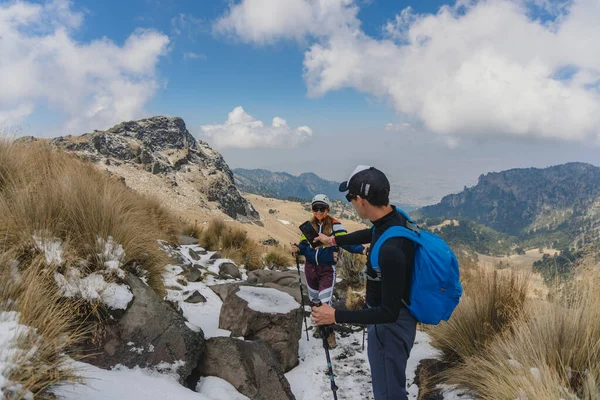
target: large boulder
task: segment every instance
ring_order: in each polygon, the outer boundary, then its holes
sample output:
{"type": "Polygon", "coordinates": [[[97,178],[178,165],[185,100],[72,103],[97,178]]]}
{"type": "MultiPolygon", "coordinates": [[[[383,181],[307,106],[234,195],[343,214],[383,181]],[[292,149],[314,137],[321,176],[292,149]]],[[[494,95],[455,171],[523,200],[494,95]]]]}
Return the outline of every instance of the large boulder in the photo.
{"type": "Polygon", "coordinates": [[[219,328],[229,330],[233,337],[243,337],[248,340],[263,339],[271,346],[281,363],[282,368],[286,372],[298,365],[298,357],[299,341],[302,331],[303,311],[299,303],[290,295],[272,288],[249,286],[239,286],[231,288],[222,305],[219,321],[219,328]]]}
{"type": "MultiPolygon", "coordinates": [[[[272,283],[282,286],[293,287],[298,287],[298,272],[294,270],[277,271],[264,269],[258,269],[260,270],[249,271],[247,281],[251,283],[263,284],[272,283]]],[[[304,273],[301,272],[301,278],[304,283],[305,280],[304,273]]]]}
{"type": "Polygon", "coordinates": [[[215,284],[210,286],[210,289],[224,302],[229,294],[233,291],[237,291],[238,286],[254,286],[244,281],[240,281],[238,282],[233,282],[221,284],[215,284]]]}
{"type": "Polygon", "coordinates": [[[236,388],[239,392],[253,400],[295,399],[288,382],[284,375],[280,365],[268,344],[261,340],[253,341],[243,341],[235,338],[215,337],[207,340],[206,351],[200,362],[198,369],[201,376],[214,376],[224,379],[236,388]]]}
{"type": "Polygon", "coordinates": [[[129,274],[126,279],[133,295],[133,301],[122,317],[106,327],[105,333],[99,340],[99,348],[90,349],[96,354],[86,358],[87,362],[102,368],[110,368],[118,364],[132,368],[136,366],[147,368],[157,367],[164,368],[165,363],[174,366],[182,384],[197,365],[205,349],[205,339],[202,331],[196,332],[191,330],[185,323],[184,318],[157,296],[150,287],[145,284],[138,278],[129,274]]]}
{"type": "MultiPolygon", "coordinates": [[[[279,271],[260,269],[262,270],[249,271],[247,280],[248,282],[276,289],[289,294],[298,302],[302,304],[298,279],[298,272],[293,270],[279,271]]],[[[306,287],[305,275],[302,271],[300,275],[302,282],[302,288],[305,304],[308,304],[309,299],[306,287]]]]}

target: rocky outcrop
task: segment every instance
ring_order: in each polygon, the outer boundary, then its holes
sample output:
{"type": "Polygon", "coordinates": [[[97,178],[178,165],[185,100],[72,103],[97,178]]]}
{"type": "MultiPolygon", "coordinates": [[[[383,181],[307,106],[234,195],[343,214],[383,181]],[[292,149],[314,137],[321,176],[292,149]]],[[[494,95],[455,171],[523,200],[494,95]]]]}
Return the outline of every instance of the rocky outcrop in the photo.
{"type": "MultiPolygon", "coordinates": [[[[148,173],[164,176],[173,188],[181,184],[177,181],[184,179],[186,184],[192,185],[201,197],[211,202],[217,203],[220,210],[231,217],[244,221],[259,221],[259,215],[249,202],[244,198],[234,184],[233,173],[221,155],[210,147],[206,142],[197,140],[189,133],[183,120],[178,117],[171,118],[163,116],[157,116],[151,118],[121,123],[105,131],[96,131],[78,136],[68,136],[53,138],[50,143],[57,147],[77,154],[82,157],[102,166],[114,168],[123,164],[134,165],[148,173]],[[179,172],[186,173],[183,177],[179,172]]],[[[23,141],[36,139],[22,137],[23,141]]]]}
{"type": "Polygon", "coordinates": [[[302,332],[303,315],[301,306],[292,296],[272,288],[249,286],[240,285],[230,287],[223,303],[219,319],[219,328],[229,330],[234,338],[242,336],[247,340],[264,339],[274,351],[281,363],[282,369],[286,372],[298,365],[299,340],[302,332]]]}
{"type": "Polygon", "coordinates": [[[93,355],[86,358],[86,362],[104,368],[110,368],[118,364],[132,368],[138,366],[143,368],[174,369],[179,376],[182,383],[194,370],[205,350],[205,341],[202,331],[194,332],[185,324],[184,318],[157,296],[152,289],[143,283],[139,278],[129,275],[126,280],[132,291],[134,299],[131,305],[121,318],[106,326],[106,332],[100,339],[99,347],[90,349],[93,355]]]}
{"type": "Polygon", "coordinates": [[[258,400],[287,399],[295,399],[288,382],[284,375],[278,362],[274,356],[270,347],[263,340],[251,341],[244,341],[233,338],[218,337],[207,340],[207,350],[199,366],[199,376],[214,376],[224,379],[237,389],[241,393],[249,398],[258,400]]]}

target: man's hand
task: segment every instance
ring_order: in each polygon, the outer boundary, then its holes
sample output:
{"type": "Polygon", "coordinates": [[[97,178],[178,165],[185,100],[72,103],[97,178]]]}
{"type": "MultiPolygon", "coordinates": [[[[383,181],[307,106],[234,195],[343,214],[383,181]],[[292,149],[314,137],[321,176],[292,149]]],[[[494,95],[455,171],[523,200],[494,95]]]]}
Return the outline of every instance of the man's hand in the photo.
{"type": "Polygon", "coordinates": [[[327,304],[323,304],[319,307],[315,307],[317,306],[312,307],[312,311],[311,318],[313,324],[320,325],[330,325],[335,323],[335,309],[327,304]]]}
{"type": "Polygon", "coordinates": [[[320,242],[322,245],[327,246],[332,246],[332,238],[328,236],[321,233],[319,233],[318,237],[314,239],[314,242],[320,242]]]}

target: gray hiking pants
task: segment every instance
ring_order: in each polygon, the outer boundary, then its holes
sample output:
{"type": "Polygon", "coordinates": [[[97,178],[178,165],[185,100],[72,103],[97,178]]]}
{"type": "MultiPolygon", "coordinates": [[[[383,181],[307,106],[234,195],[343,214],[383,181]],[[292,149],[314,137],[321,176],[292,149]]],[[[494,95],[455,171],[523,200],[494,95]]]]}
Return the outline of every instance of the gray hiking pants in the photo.
{"type": "Polygon", "coordinates": [[[407,400],[406,385],[406,366],[416,335],[416,321],[405,306],[401,308],[397,321],[385,324],[368,325],[368,355],[371,371],[373,392],[375,400],[407,400]]]}

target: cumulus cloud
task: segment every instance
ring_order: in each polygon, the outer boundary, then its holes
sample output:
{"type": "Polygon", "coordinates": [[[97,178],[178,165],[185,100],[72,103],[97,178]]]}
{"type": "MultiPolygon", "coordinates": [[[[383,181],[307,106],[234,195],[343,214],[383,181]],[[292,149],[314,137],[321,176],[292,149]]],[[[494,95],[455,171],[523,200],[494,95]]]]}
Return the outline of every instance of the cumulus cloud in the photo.
{"type": "Polygon", "coordinates": [[[230,5],[229,11],[213,24],[213,33],[236,37],[243,42],[263,44],[272,43],[280,39],[304,40],[305,36],[325,36],[334,34],[341,30],[351,29],[355,30],[359,28],[360,22],[357,18],[358,9],[353,0],[285,0],[244,0],[239,3],[230,5]]]}
{"type": "Polygon", "coordinates": [[[153,95],[157,87],[156,66],[161,56],[167,52],[169,41],[167,36],[152,30],[136,30],[127,38],[121,47],[105,37],[85,44],[74,39],[74,33],[83,23],[83,15],[72,10],[70,1],[55,0],[42,5],[25,2],[12,2],[0,5],[0,82],[0,123],[4,120],[14,124],[24,121],[41,104],[64,114],[65,118],[61,131],[65,133],[80,133],[94,129],[102,129],[119,122],[139,117],[144,114],[144,105],[153,95]]]}
{"type": "Polygon", "coordinates": [[[225,148],[231,147],[242,148],[254,148],[258,147],[269,148],[294,147],[307,140],[312,136],[312,130],[307,126],[301,126],[295,129],[289,127],[284,119],[279,117],[274,117],[271,126],[267,126],[261,121],[256,119],[245,112],[241,106],[238,106],[228,114],[227,122],[221,124],[207,125],[201,126],[201,134],[210,140],[216,147],[225,148]]]}
{"type": "Polygon", "coordinates": [[[504,136],[568,140],[586,140],[600,133],[600,52],[595,51],[600,33],[600,9],[595,0],[552,1],[546,0],[458,0],[454,5],[441,7],[438,12],[431,14],[416,14],[408,7],[381,27],[382,37],[372,37],[360,30],[356,15],[356,4],[350,1],[293,1],[302,10],[299,25],[285,26],[287,15],[280,5],[268,4],[261,8],[249,8],[257,0],[244,0],[233,6],[216,24],[218,30],[232,32],[245,41],[262,44],[301,36],[310,43],[304,58],[304,74],[309,96],[318,97],[335,90],[349,88],[387,99],[399,114],[417,118],[429,131],[450,137],[449,142],[455,144],[457,136],[504,136]],[[306,21],[322,8],[322,3],[334,4],[342,11],[338,17],[322,20],[324,28],[306,21]],[[535,9],[541,9],[556,18],[545,21],[535,16],[535,9]]]}

